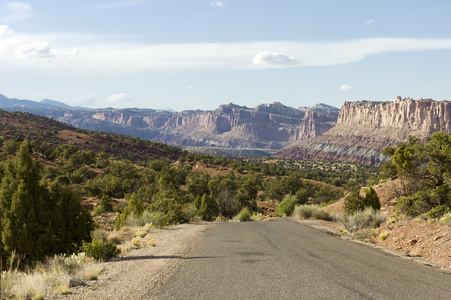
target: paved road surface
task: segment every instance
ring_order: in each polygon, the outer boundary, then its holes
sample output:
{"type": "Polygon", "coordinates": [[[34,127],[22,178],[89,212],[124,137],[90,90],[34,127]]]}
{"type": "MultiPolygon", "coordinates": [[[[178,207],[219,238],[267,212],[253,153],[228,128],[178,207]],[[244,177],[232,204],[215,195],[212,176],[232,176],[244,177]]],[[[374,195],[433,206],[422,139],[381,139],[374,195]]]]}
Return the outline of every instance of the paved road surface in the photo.
{"type": "Polygon", "coordinates": [[[442,270],[422,265],[407,259],[393,256],[382,251],[363,245],[343,240],[335,236],[289,220],[268,222],[222,223],[214,226],[201,237],[197,246],[189,253],[175,273],[157,290],[148,295],[145,299],[451,299],[451,274],[442,270]]]}

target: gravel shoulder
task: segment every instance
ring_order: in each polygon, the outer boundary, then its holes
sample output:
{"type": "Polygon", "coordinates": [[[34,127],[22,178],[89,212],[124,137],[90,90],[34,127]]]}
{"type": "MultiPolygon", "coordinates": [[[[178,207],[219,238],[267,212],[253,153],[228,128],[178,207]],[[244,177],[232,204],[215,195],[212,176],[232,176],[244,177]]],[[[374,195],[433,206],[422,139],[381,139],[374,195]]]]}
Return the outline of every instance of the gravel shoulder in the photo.
{"type": "Polygon", "coordinates": [[[105,263],[105,270],[99,277],[97,281],[90,282],[88,285],[76,288],[72,294],[61,297],[63,299],[140,299],[151,290],[162,284],[167,278],[171,276],[184,257],[195,244],[200,235],[214,225],[214,223],[191,223],[189,224],[183,224],[160,230],[152,234],[152,237],[155,241],[156,247],[143,248],[131,252],[126,256],[118,260],[105,263]]]}

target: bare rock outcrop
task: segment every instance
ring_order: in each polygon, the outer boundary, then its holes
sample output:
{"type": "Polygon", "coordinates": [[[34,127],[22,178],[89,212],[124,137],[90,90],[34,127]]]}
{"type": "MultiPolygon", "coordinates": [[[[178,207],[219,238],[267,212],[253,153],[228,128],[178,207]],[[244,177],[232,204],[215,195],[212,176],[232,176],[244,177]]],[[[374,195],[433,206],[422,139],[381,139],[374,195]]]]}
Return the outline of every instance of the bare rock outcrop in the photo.
{"type": "Polygon", "coordinates": [[[58,117],[60,121],[72,124],[78,128],[108,131],[131,135],[177,146],[192,146],[238,148],[280,149],[289,144],[298,140],[309,140],[322,134],[334,126],[338,116],[338,109],[327,105],[321,104],[311,108],[295,108],[286,106],[278,102],[268,103],[252,108],[233,104],[223,105],[212,111],[193,110],[174,113],[164,111],[132,109],[110,109],[72,112],[58,117]]]}
{"type": "Polygon", "coordinates": [[[433,132],[442,131],[451,132],[451,103],[447,101],[435,101],[431,99],[422,99],[416,100],[398,97],[393,101],[386,101],[382,102],[368,101],[346,102],[341,108],[337,121],[337,125],[318,137],[306,142],[297,142],[283,149],[274,155],[278,157],[311,160],[336,160],[356,162],[380,166],[387,158],[381,155],[381,151],[388,145],[393,145],[406,140],[409,135],[415,135],[423,139],[431,136],[433,132]]]}

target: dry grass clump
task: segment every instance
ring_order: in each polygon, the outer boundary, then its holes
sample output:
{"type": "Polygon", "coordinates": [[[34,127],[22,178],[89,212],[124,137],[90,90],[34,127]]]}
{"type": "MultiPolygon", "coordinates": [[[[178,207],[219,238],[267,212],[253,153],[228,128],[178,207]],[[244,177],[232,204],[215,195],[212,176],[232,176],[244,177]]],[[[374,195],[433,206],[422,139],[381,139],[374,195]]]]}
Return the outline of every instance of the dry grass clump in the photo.
{"type": "Polygon", "coordinates": [[[318,206],[316,205],[299,205],[301,206],[296,206],[294,209],[293,216],[294,216],[298,219],[318,219],[331,221],[333,219],[328,213],[318,206]]]}
{"type": "Polygon", "coordinates": [[[451,226],[451,212],[450,212],[448,213],[447,213],[442,217],[440,221],[449,226],[451,226]]]}
{"type": "Polygon", "coordinates": [[[85,281],[96,279],[97,277],[104,269],[103,265],[85,256],[83,252],[69,256],[61,255],[57,255],[42,263],[38,263],[35,268],[31,270],[21,271],[12,267],[7,271],[3,271],[1,275],[1,284],[2,298],[11,299],[9,298],[20,299],[44,299],[58,295],[71,293],[71,287],[78,285],[83,285],[85,281]]]}

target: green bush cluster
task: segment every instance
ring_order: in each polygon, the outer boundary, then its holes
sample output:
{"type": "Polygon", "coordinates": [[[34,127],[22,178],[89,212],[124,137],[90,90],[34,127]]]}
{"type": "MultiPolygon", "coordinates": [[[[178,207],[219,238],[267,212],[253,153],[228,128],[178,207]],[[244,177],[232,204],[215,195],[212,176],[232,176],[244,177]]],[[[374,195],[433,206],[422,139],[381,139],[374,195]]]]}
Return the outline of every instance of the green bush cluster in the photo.
{"type": "Polygon", "coordinates": [[[380,201],[378,196],[374,189],[371,187],[367,189],[364,197],[360,196],[360,191],[356,190],[352,191],[344,200],[344,205],[343,209],[345,213],[349,215],[361,211],[365,210],[366,208],[370,208],[374,210],[380,210],[381,204],[380,206],[380,201]]]}
{"type": "Polygon", "coordinates": [[[283,200],[283,201],[278,204],[275,211],[276,215],[280,217],[284,215],[289,216],[291,216],[295,207],[298,202],[298,200],[296,196],[291,195],[287,195],[283,200]]]}
{"type": "Polygon", "coordinates": [[[88,243],[89,242],[84,242],[80,250],[85,253],[87,257],[91,257],[97,260],[101,261],[105,261],[112,258],[117,257],[120,253],[120,249],[118,249],[116,244],[112,242],[108,241],[109,242],[105,242],[99,237],[93,237],[92,241],[88,243]]]}

